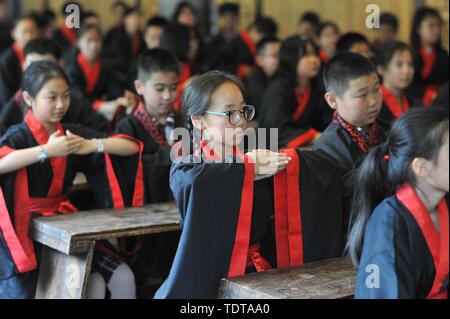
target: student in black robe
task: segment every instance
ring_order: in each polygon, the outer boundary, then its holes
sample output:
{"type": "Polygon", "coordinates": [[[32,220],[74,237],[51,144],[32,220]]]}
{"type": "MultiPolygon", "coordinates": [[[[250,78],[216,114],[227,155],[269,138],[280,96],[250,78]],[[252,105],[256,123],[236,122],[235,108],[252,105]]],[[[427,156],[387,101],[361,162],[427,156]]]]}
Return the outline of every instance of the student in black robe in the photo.
{"type": "Polygon", "coordinates": [[[318,30],[318,44],[320,48],[319,53],[320,58],[323,64],[325,64],[336,54],[337,50],[337,44],[340,35],[340,31],[338,27],[334,22],[330,21],[324,21],[320,26],[318,30]]]}
{"type": "Polygon", "coordinates": [[[114,40],[118,32],[123,25],[124,23],[124,19],[125,13],[128,7],[128,6],[125,2],[121,1],[114,1],[114,2],[111,6],[111,13],[113,16],[113,26],[108,31],[105,36],[103,44],[104,47],[109,47],[114,40]]]}
{"type": "Polygon", "coordinates": [[[219,6],[218,15],[218,32],[211,39],[208,44],[208,52],[210,56],[214,57],[217,53],[218,50],[228,42],[239,35],[240,8],[240,5],[237,3],[225,2],[219,6]]]}
{"type": "Polygon", "coordinates": [[[238,36],[229,41],[218,50],[215,55],[210,57],[209,66],[209,70],[222,70],[237,75],[241,80],[244,79],[247,74],[252,71],[255,65],[256,45],[261,39],[267,36],[276,36],[278,28],[276,23],[271,18],[265,17],[260,17],[250,26],[248,30],[241,30],[238,36]]]}
{"type": "Polygon", "coordinates": [[[416,100],[408,94],[406,94],[406,90],[413,80],[414,72],[413,57],[412,52],[409,46],[401,42],[394,40],[384,42],[380,45],[376,58],[378,66],[378,71],[382,78],[382,82],[381,88],[383,95],[383,105],[377,120],[379,124],[385,131],[389,131],[392,123],[395,120],[404,112],[408,110],[412,107],[419,106],[420,102],[416,100]]]}
{"type": "Polygon", "coordinates": [[[12,35],[14,42],[11,47],[10,47],[3,52],[0,57],[0,107],[8,102],[9,99],[16,93],[20,86],[20,82],[23,68],[24,58],[23,50],[28,42],[34,38],[38,37],[39,31],[36,21],[31,16],[23,16],[16,21],[12,31],[12,35]]]}
{"type": "Polygon", "coordinates": [[[312,41],[307,39],[301,39],[297,36],[293,36],[283,42],[280,52],[280,66],[278,78],[271,83],[263,98],[258,124],[259,128],[278,128],[279,146],[296,148],[305,145],[312,145],[329,123],[331,119],[331,113],[323,97],[324,91],[319,76],[321,64],[318,54],[318,49],[312,41]]]}
{"type": "Polygon", "coordinates": [[[180,62],[181,66],[178,87],[178,93],[177,100],[174,105],[174,110],[179,110],[181,107],[180,102],[180,98],[187,85],[197,76],[205,72],[206,70],[200,59],[199,53],[200,47],[200,40],[194,30],[186,25],[180,24],[171,24],[166,26],[161,36],[160,47],[173,53],[180,62]]]}
{"type": "Polygon", "coordinates": [[[344,218],[343,230],[347,232],[352,200],[354,189],[358,187],[354,182],[354,172],[370,149],[385,141],[384,129],[380,128],[376,121],[382,106],[382,93],[380,87],[380,81],[374,64],[362,55],[350,52],[344,52],[331,59],[324,69],[324,80],[326,92],[325,99],[330,107],[335,110],[332,121],[313,146],[313,150],[322,150],[333,158],[341,167],[344,178],[344,218]]]}
{"type": "MultiPolygon", "coordinates": [[[[100,132],[104,132],[108,127],[109,123],[106,118],[94,111],[88,101],[79,99],[75,97],[71,97],[70,106],[62,119],[62,123],[77,123],[85,127],[91,128],[100,132]]],[[[29,42],[24,49],[25,60],[24,65],[24,70],[32,63],[37,61],[48,60],[56,62],[60,61],[61,55],[60,49],[54,41],[46,38],[37,38],[29,42]]],[[[0,121],[1,133],[3,133],[11,126],[22,122],[29,108],[21,99],[22,92],[19,90],[0,111],[0,121]]]]}
{"type": "Polygon", "coordinates": [[[442,18],[435,9],[427,7],[422,7],[416,11],[413,21],[411,31],[411,45],[413,49],[415,73],[413,84],[410,89],[411,93],[421,100],[423,105],[427,106],[431,104],[436,96],[440,86],[449,80],[449,56],[446,50],[442,46],[441,38],[442,34],[442,18]]]}
{"type": "MultiPolygon", "coordinates": [[[[342,232],[338,226],[342,221],[340,206],[340,171],[330,158],[320,152],[298,152],[291,148],[279,153],[261,149],[242,154],[239,147],[247,121],[253,119],[254,109],[245,105],[243,98],[243,86],[236,77],[220,72],[209,72],[194,80],[183,96],[183,114],[192,121],[194,150],[193,155],[177,159],[172,166],[170,178],[171,187],[180,211],[180,219],[183,226],[179,245],[169,276],[156,294],[155,298],[216,298],[220,279],[242,275],[247,272],[264,271],[273,267],[297,266],[307,262],[338,256],[342,253],[342,232]],[[234,134],[227,134],[227,129],[232,129],[234,134]],[[275,214],[273,225],[271,214],[275,214]],[[323,201],[324,195],[329,200],[323,201]]],[[[190,144],[190,137],[182,143],[190,144]]]]}
{"type": "Polygon", "coordinates": [[[160,42],[162,34],[165,28],[168,24],[168,20],[160,16],[152,16],[148,21],[145,28],[144,33],[144,38],[146,45],[147,49],[152,49],[160,47],[160,42]]]}
{"type": "Polygon", "coordinates": [[[337,43],[337,52],[340,53],[348,51],[361,54],[367,58],[372,59],[374,55],[373,51],[367,38],[363,34],[354,32],[349,32],[342,35],[339,39],[337,43]]]}
{"type": "Polygon", "coordinates": [[[376,299],[448,299],[449,253],[449,224],[448,215],[449,169],[449,111],[442,108],[414,108],[402,115],[394,124],[386,142],[372,150],[361,165],[356,179],[357,189],[352,215],[352,227],[347,246],[354,263],[358,268],[355,293],[355,298],[376,299]]]}
{"type": "Polygon", "coordinates": [[[439,90],[435,100],[434,99],[433,106],[435,106],[442,107],[448,109],[450,108],[449,99],[449,83],[448,81],[444,84],[443,84],[439,90]]]}
{"type": "Polygon", "coordinates": [[[375,29],[375,35],[373,40],[371,44],[376,53],[378,53],[379,47],[383,42],[388,41],[395,41],[398,33],[399,24],[398,17],[391,13],[386,12],[382,12],[379,19],[380,27],[375,29]]]}
{"type": "Polygon", "coordinates": [[[262,102],[263,94],[267,89],[270,83],[276,78],[276,74],[279,64],[279,52],[281,43],[279,39],[275,37],[265,37],[257,45],[256,65],[257,65],[256,69],[247,75],[244,81],[246,88],[247,96],[247,100],[249,104],[254,106],[256,110],[255,119],[257,119],[262,102]]]}
{"type": "Polygon", "coordinates": [[[105,62],[100,58],[101,46],[101,33],[99,28],[95,25],[86,24],[81,27],[78,33],[78,38],[77,45],[79,50],[74,59],[66,62],[64,67],[68,77],[71,82],[71,93],[76,97],[89,100],[94,110],[101,114],[114,123],[123,116],[131,111],[136,105],[135,95],[131,92],[126,90],[122,90],[114,77],[114,73],[110,65],[105,62]]]}
{"type": "MultiPolygon", "coordinates": [[[[139,152],[140,143],[125,135],[108,138],[104,134],[73,124],[61,124],[61,120],[69,105],[69,83],[63,71],[55,62],[41,61],[32,64],[24,73],[22,86],[23,98],[31,107],[23,123],[10,128],[0,140],[0,182],[1,186],[0,233],[0,253],[2,257],[2,267],[0,267],[0,298],[32,298],[36,287],[37,271],[39,260],[39,246],[32,241],[28,234],[30,214],[49,216],[58,213],[69,213],[77,211],[67,197],[76,173],[83,172],[94,190],[96,203],[99,208],[124,207],[125,200],[132,200],[137,205],[142,205],[142,187],[138,169],[135,175],[137,181],[134,194],[129,193],[125,185],[120,183],[124,173],[119,171],[113,156],[129,156],[139,152]]],[[[110,259],[116,267],[102,268],[94,261],[94,269],[103,274],[103,269],[111,278],[103,278],[107,285],[115,281],[114,272],[124,262],[117,259],[110,259]]],[[[130,277],[123,281],[123,290],[134,285],[134,278],[130,277]]],[[[98,257],[105,261],[105,250],[98,257]]],[[[128,170],[126,174],[135,174],[128,170]]]]}
{"type": "Polygon", "coordinates": [[[313,40],[315,42],[317,41],[318,31],[320,27],[321,21],[320,16],[316,12],[310,11],[305,11],[299,18],[298,23],[296,27],[296,35],[302,37],[306,37],[313,40]]]}

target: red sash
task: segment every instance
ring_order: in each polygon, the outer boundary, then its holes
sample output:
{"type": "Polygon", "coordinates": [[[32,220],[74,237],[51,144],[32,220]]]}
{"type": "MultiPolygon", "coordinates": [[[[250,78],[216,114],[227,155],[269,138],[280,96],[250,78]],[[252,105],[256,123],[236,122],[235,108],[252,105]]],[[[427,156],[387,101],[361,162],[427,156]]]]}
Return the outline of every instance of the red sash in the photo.
{"type": "Polygon", "coordinates": [[[393,115],[396,118],[400,117],[401,113],[408,111],[410,107],[409,103],[404,94],[403,93],[401,97],[402,99],[402,103],[400,104],[395,96],[388,88],[383,85],[381,85],[381,89],[383,94],[383,99],[385,104],[393,115]]]}
{"type": "MultiPolygon", "coordinates": [[[[257,52],[256,44],[254,42],[247,31],[242,30],[240,33],[240,37],[247,47],[251,53],[253,57],[255,57],[257,52]]],[[[248,73],[253,69],[253,65],[241,64],[239,64],[237,68],[236,74],[239,79],[243,80],[248,73]]]]}
{"type": "Polygon", "coordinates": [[[25,60],[25,56],[23,51],[18,45],[15,41],[12,46],[12,48],[14,52],[18,59],[22,69],[23,69],[25,60]]]}
{"type": "Polygon", "coordinates": [[[437,55],[436,50],[433,48],[431,52],[426,52],[425,48],[422,47],[419,49],[419,53],[424,63],[423,67],[421,71],[421,77],[424,81],[425,80],[429,77],[432,71],[437,55]]]}
{"type": "Polygon", "coordinates": [[[428,247],[432,255],[436,273],[434,281],[431,289],[427,296],[427,299],[448,299],[448,290],[441,291],[444,282],[448,279],[449,269],[449,229],[448,208],[444,199],[442,199],[438,206],[438,213],[440,233],[437,230],[428,212],[412,186],[406,184],[397,191],[396,195],[398,199],[408,210],[415,219],[425,238],[428,247]]]}
{"type": "Polygon", "coordinates": [[[83,72],[84,76],[86,80],[86,92],[89,96],[94,90],[98,80],[100,76],[101,68],[101,66],[100,59],[97,59],[91,66],[91,64],[88,60],[83,54],[79,53],[77,57],[77,61],[81,68],[83,72]]]}

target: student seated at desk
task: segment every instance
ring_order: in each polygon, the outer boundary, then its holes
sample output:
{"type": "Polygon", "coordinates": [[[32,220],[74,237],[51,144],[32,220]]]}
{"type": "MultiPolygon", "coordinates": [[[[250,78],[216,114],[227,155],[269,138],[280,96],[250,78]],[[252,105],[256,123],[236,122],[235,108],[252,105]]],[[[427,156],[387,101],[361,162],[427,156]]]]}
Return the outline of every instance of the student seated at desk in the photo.
{"type": "MultiPolygon", "coordinates": [[[[123,135],[109,138],[90,129],[74,124],[60,124],[70,104],[69,82],[64,72],[55,62],[39,61],[31,64],[24,73],[22,84],[22,96],[31,109],[26,115],[22,124],[12,126],[0,140],[0,255],[1,259],[0,276],[0,298],[33,298],[35,292],[40,256],[40,246],[30,239],[28,232],[31,215],[51,216],[58,212],[69,213],[78,210],[66,199],[77,171],[85,172],[91,187],[95,193],[98,206],[103,208],[122,207],[126,189],[120,183],[122,177],[114,162],[113,155],[128,156],[139,152],[140,144],[129,137],[123,135]]],[[[106,245],[94,260],[94,269],[103,275],[93,274],[91,284],[88,288],[88,296],[99,298],[105,297],[105,291],[109,291],[112,297],[133,298],[135,294],[134,277],[129,269],[120,258],[106,254],[106,245]]],[[[134,197],[136,205],[142,204],[141,193],[134,197]]]]}

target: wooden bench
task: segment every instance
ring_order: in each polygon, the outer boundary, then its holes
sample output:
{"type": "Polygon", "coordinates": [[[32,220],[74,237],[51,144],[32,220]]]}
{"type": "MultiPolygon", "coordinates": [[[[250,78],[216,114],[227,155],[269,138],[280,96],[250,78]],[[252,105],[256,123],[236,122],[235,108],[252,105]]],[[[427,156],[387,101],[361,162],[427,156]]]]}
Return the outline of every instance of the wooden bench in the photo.
{"type": "Polygon", "coordinates": [[[218,296],[221,299],[335,299],[352,298],[354,293],[354,288],[356,277],[356,271],[347,257],[342,257],[305,264],[300,267],[285,268],[269,270],[261,273],[253,273],[238,277],[226,279],[222,279],[218,296]]]}
{"type": "Polygon", "coordinates": [[[30,229],[30,237],[43,245],[41,264],[37,289],[35,297],[39,299],[67,299],[84,297],[88,277],[90,273],[94,252],[95,242],[99,240],[136,236],[154,233],[168,232],[180,229],[178,209],[174,203],[164,203],[131,208],[102,210],[84,211],[68,215],[58,215],[50,217],[40,217],[33,219],[30,229]]]}

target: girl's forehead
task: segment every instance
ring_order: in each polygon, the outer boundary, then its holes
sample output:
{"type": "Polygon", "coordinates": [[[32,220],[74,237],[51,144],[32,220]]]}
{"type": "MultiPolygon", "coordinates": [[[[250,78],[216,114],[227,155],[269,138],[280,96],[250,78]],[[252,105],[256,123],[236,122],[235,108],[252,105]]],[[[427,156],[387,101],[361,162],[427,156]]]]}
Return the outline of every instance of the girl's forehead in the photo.
{"type": "Polygon", "coordinates": [[[231,82],[226,82],[219,86],[215,91],[212,96],[211,105],[240,105],[243,101],[243,96],[241,91],[237,85],[231,82]]]}
{"type": "Polygon", "coordinates": [[[41,92],[44,91],[64,91],[68,89],[70,87],[69,86],[65,79],[64,79],[60,77],[55,77],[53,78],[48,80],[42,87],[41,92]]]}

